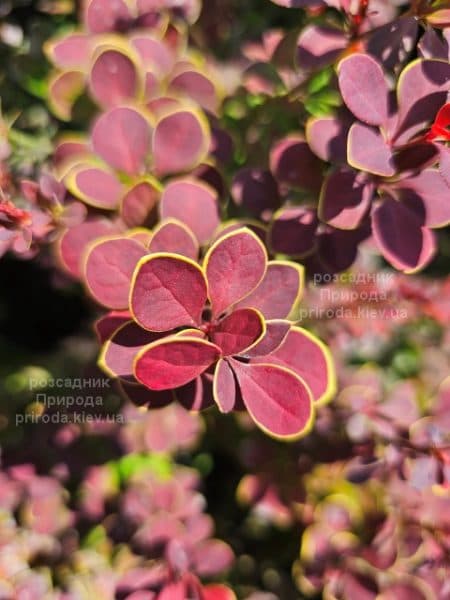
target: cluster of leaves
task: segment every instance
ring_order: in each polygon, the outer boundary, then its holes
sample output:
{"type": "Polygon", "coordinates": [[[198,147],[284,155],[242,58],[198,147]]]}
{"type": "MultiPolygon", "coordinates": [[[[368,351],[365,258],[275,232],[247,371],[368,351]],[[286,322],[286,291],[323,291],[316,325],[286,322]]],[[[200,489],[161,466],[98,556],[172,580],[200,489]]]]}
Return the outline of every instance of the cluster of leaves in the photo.
{"type": "MultiPolygon", "coordinates": [[[[205,513],[198,471],[175,462],[175,456],[194,447],[203,424],[197,413],[216,405],[221,415],[205,411],[207,426],[234,466],[238,502],[250,506],[249,521],[303,535],[293,574],[302,594],[330,598],[441,599],[447,598],[449,471],[449,283],[410,276],[428,266],[445,239],[438,231],[450,223],[450,17],[446,1],[273,0],[272,10],[287,28],[265,31],[261,40],[242,40],[227,65],[217,63],[209,29],[215,4],[202,8],[199,0],[83,0],[76,23],[66,16],[71,4],[56,0],[37,6],[56,15],[57,31],[44,45],[51,73],[44,79],[45,61],[29,70],[5,69],[7,83],[15,77],[22,90],[16,115],[9,95],[0,88],[6,110],[0,124],[0,252],[38,259],[62,275],[59,286],[77,282],[97,313],[98,367],[114,380],[122,400],[122,422],[58,427],[49,441],[62,454],[43,465],[33,465],[33,448],[5,456],[1,477],[0,595],[58,599],[119,597],[134,600],[225,600],[235,597],[229,586],[209,583],[234,563],[230,545],[212,538],[212,522],[205,513]],[[98,460],[79,449],[91,435],[107,445],[98,460]],[[40,99],[38,118],[25,108],[31,95],[40,99]],[[220,433],[221,422],[231,429],[231,446],[220,433]],[[306,288],[305,279],[334,283],[306,288]],[[47,137],[59,130],[52,150],[47,137]],[[293,441],[282,449],[277,440],[293,441]],[[380,269],[379,255],[389,264],[380,269]]],[[[11,66],[33,55],[33,45],[14,10],[5,10],[23,36],[14,47],[14,30],[0,24],[0,40],[10,41],[11,66]]],[[[243,596],[259,600],[259,583],[239,589],[243,596]]],[[[245,558],[245,543],[229,535],[245,558]]],[[[28,410],[47,413],[35,402],[28,410]]]]}

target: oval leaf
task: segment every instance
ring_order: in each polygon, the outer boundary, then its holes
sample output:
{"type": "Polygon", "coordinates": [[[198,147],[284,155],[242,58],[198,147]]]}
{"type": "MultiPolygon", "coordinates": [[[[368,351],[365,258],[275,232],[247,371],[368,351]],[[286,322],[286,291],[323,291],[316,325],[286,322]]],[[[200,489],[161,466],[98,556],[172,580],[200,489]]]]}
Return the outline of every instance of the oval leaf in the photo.
{"type": "Polygon", "coordinates": [[[157,340],[162,335],[144,330],[132,321],[128,321],[118,328],[113,334],[110,339],[105,342],[100,355],[98,364],[108,375],[114,378],[116,377],[127,381],[136,383],[133,367],[135,357],[142,348],[157,340]]]}
{"type": "Polygon", "coordinates": [[[417,213],[406,206],[403,202],[389,198],[385,198],[374,211],[372,217],[372,225],[374,238],[383,255],[395,268],[407,272],[417,271],[425,266],[432,258],[436,249],[436,242],[433,233],[424,226],[423,219],[417,213]]]}
{"type": "Polygon", "coordinates": [[[164,390],[176,388],[185,385],[200,375],[220,358],[220,348],[206,341],[196,338],[172,336],[144,347],[138,354],[135,361],[135,375],[138,381],[150,389],[157,390],[164,390]]]}
{"type": "Polygon", "coordinates": [[[82,200],[87,204],[96,208],[110,210],[114,210],[118,205],[123,192],[122,185],[115,175],[111,172],[101,167],[85,165],[81,165],[72,169],[65,179],[66,186],[73,195],[82,200]]]}
{"type": "Polygon", "coordinates": [[[257,425],[265,432],[277,438],[287,440],[299,438],[309,432],[312,425],[314,415],[313,400],[310,390],[298,375],[283,367],[271,364],[244,364],[231,358],[233,371],[235,372],[245,406],[257,425]]]}
{"type": "Polygon", "coordinates": [[[269,362],[289,368],[300,376],[308,386],[312,393],[315,402],[322,404],[330,400],[336,390],[336,376],[332,358],[328,348],[317,338],[305,329],[298,327],[292,327],[280,347],[267,356],[259,358],[255,362],[269,362]]]}
{"type": "Polygon", "coordinates": [[[193,233],[184,224],[173,219],[161,222],[159,226],[155,230],[149,245],[149,251],[153,253],[162,252],[168,252],[182,255],[195,260],[198,256],[199,249],[197,241],[193,233]]]}
{"type": "Polygon", "coordinates": [[[227,234],[214,243],[208,251],[204,260],[204,267],[208,283],[208,296],[211,302],[213,314],[218,315],[251,293],[259,284],[265,274],[267,262],[267,255],[264,245],[254,233],[247,229],[241,229],[227,234]]]}
{"type": "Polygon", "coordinates": [[[136,320],[143,328],[154,331],[168,331],[181,326],[195,326],[200,323],[202,314],[207,298],[207,287],[204,275],[200,267],[190,259],[175,255],[160,253],[141,259],[134,273],[130,298],[130,308],[136,320]]]}
{"type": "Polygon", "coordinates": [[[121,216],[128,227],[135,227],[144,224],[149,220],[153,209],[157,204],[160,194],[160,190],[156,183],[150,180],[146,180],[135,184],[129,189],[123,197],[121,203],[121,216]]]}
{"type": "Polygon", "coordinates": [[[340,91],[347,106],[358,119],[370,125],[385,125],[388,119],[388,89],[382,68],[375,59],[365,54],[353,54],[339,62],[338,73],[340,91]]]}
{"type": "Polygon", "coordinates": [[[116,50],[106,50],[100,54],[93,65],[90,76],[90,89],[95,99],[102,105],[107,107],[111,107],[130,100],[136,97],[139,86],[138,74],[135,66],[132,60],[126,55],[116,50]]]}
{"type": "Polygon", "coordinates": [[[230,366],[226,360],[221,359],[217,363],[214,376],[213,393],[215,402],[222,413],[227,413],[231,411],[235,408],[236,398],[236,384],[233,372],[230,366]]]}
{"type": "Polygon", "coordinates": [[[130,174],[139,174],[144,170],[147,156],[150,150],[151,132],[148,121],[136,110],[125,107],[117,107],[105,112],[96,122],[92,134],[92,142],[94,151],[112,167],[130,174]]]}
{"type": "Polygon", "coordinates": [[[183,222],[194,232],[200,244],[204,244],[211,239],[220,222],[219,214],[217,193],[213,188],[201,181],[194,179],[185,179],[174,181],[169,183],[165,189],[161,199],[160,210],[162,219],[171,217],[183,222]]]}
{"type": "Polygon", "coordinates": [[[97,242],[88,252],[85,264],[85,278],[88,289],[95,299],[101,304],[111,309],[127,309],[132,276],[138,262],[143,257],[147,255],[146,249],[137,241],[127,238],[116,238],[97,242]]]}
{"type": "Polygon", "coordinates": [[[210,144],[210,136],[208,126],[204,118],[193,111],[182,110],[172,113],[159,120],[156,126],[153,139],[153,156],[155,169],[159,176],[187,171],[200,163],[206,155],[210,144]]]}

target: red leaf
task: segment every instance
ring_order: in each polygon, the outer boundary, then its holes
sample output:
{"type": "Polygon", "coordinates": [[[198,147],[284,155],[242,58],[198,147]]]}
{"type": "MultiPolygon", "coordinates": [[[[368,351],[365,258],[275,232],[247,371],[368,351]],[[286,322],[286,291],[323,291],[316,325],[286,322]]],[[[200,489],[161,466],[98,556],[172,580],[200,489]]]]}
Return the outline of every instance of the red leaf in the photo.
{"type": "Polygon", "coordinates": [[[265,247],[256,235],[248,229],[240,229],[234,232],[227,234],[214,243],[208,251],[204,260],[204,267],[208,283],[208,293],[211,303],[213,314],[218,315],[248,295],[259,285],[266,271],[267,257],[265,247]]]}
{"type": "Polygon", "coordinates": [[[236,597],[232,590],[227,587],[223,585],[212,584],[203,587],[203,600],[236,600],[236,597]]]}
{"type": "Polygon", "coordinates": [[[130,299],[130,308],[136,320],[143,328],[155,331],[168,331],[181,326],[194,326],[200,323],[202,312],[206,303],[207,291],[206,281],[203,272],[199,266],[189,259],[175,255],[160,253],[143,258],[139,263],[134,274],[130,299]]]}
{"type": "Polygon", "coordinates": [[[299,375],[309,387],[316,403],[325,403],[333,396],[336,390],[336,377],[332,358],[330,352],[322,342],[308,331],[299,327],[292,327],[280,347],[265,357],[258,357],[254,362],[273,363],[289,368],[299,375]]]}
{"type": "Polygon", "coordinates": [[[263,317],[259,312],[252,308],[243,308],[234,311],[220,321],[217,325],[212,327],[210,333],[211,341],[221,348],[223,356],[236,355],[242,353],[253,346],[265,333],[265,325],[263,317]]]}
{"type": "Polygon", "coordinates": [[[166,390],[183,386],[196,378],[220,358],[220,348],[206,341],[196,338],[171,336],[161,341],[156,342],[144,348],[138,353],[135,363],[135,376],[142,384],[153,390],[166,390]]]}
{"type": "Polygon", "coordinates": [[[84,270],[86,283],[90,292],[99,303],[111,309],[127,309],[132,276],[138,262],[143,257],[147,255],[146,249],[137,241],[124,237],[104,240],[95,243],[90,249],[87,256],[84,270]]]}
{"type": "Polygon", "coordinates": [[[230,359],[238,381],[243,401],[248,411],[259,427],[268,434],[278,438],[287,440],[297,438],[307,433],[311,427],[314,414],[312,394],[301,378],[292,371],[280,366],[271,364],[244,364],[234,359],[230,359]]]}

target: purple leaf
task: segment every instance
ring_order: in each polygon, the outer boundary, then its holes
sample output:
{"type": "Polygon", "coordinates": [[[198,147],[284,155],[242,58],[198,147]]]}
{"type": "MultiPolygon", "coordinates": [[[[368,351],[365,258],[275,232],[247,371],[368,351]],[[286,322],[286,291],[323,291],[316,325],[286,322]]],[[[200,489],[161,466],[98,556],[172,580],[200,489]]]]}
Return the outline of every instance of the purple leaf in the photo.
{"type": "Polygon", "coordinates": [[[339,62],[338,70],[340,91],[347,106],[358,119],[367,124],[378,126],[385,125],[388,119],[388,90],[384,74],[382,69],[375,59],[365,54],[353,54],[339,62]]]}
{"type": "Polygon", "coordinates": [[[231,190],[233,199],[237,206],[241,206],[253,215],[261,218],[266,221],[271,215],[273,210],[279,207],[280,201],[277,184],[270,172],[260,169],[250,168],[246,168],[239,171],[234,177],[231,190]]]}
{"type": "Polygon", "coordinates": [[[311,70],[320,69],[334,62],[348,45],[349,41],[344,31],[334,27],[310,25],[303,29],[298,40],[297,53],[297,62],[300,68],[311,70]]]}
{"type": "Polygon", "coordinates": [[[348,139],[348,161],[350,165],[357,169],[369,172],[380,176],[389,177],[395,174],[395,168],[393,164],[393,158],[391,149],[389,145],[384,139],[380,131],[371,127],[358,123],[354,123],[350,129],[348,139]]]}
{"type": "Polygon", "coordinates": [[[322,181],[322,164],[311,151],[307,143],[301,136],[295,135],[291,135],[276,143],[271,149],[270,158],[271,171],[279,183],[283,184],[290,187],[293,186],[317,192],[320,188],[322,181]]]}
{"type": "Polygon", "coordinates": [[[316,242],[316,232],[319,223],[315,209],[304,207],[289,207],[279,210],[275,215],[270,227],[268,235],[270,249],[275,253],[285,254],[294,257],[299,257],[309,253],[313,250],[316,242]]]}
{"type": "Polygon", "coordinates": [[[433,233],[425,227],[423,221],[417,213],[409,208],[402,202],[386,196],[372,214],[373,233],[375,240],[383,255],[395,268],[407,272],[412,272],[423,268],[432,258],[436,248],[436,244],[433,233]]]}
{"type": "Polygon", "coordinates": [[[319,202],[319,215],[322,220],[337,228],[344,229],[353,229],[357,228],[368,213],[373,195],[373,184],[369,183],[364,176],[353,171],[336,171],[328,176],[325,181],[322,190],[319,202]]]}

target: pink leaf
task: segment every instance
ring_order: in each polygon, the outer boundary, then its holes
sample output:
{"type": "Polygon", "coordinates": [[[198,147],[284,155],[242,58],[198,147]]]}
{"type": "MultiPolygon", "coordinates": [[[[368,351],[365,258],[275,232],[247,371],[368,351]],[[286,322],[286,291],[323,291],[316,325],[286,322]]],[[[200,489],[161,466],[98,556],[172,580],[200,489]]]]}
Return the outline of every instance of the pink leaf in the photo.
{"type": "Polygon", "coordinates": [[[78,33],[73,33],[56,40],[50,42],[44,46],[46,53],[50,59],[58,68],[66,70],[74,69],[76,70],[85,68],[89,61],[91,49],[90,36],[78,33]]]}
{"type": "Polygon", "coordinates": [[[152,390],[166,390],[175,388],[185,385],[200,375],[220,358],[220,348],[206,341],[196,338],[171,336],[145,347],[138,353],[135,363],[135,375],[138,381],[152,390]]]}
{"type": "Polygon", "coordinates": [[[104,50],[96,60],[92,68],[90,76],[90,87],[93,95],[100,104],[107,107],[111,107],[133,99],[137,95],[139,83],[136,67],[130,58],[126,55],[116,50],[104,50]]]}
{"type": "Polygon", "coordinates": [[[213,388],[214,400],[222,413],[228,413],[234,409],[236,401],[236,384],[233,372],[230,366],[226,360],[220,359],[217,364],[215,371],[213,388]]]}
{"type": "Polygon", "coordinates": [[[75,277],[81,276],[81,259],[84,252],[90,242],[99,237],[112,234],[118,231],[118,227],[109,220],[102,218],[96,218],[84,222],[68,229],[63,233],[59,241],[58,246],[59,255],[63,266],[69,273],[75,277]]]}
{"type": "Polygon", "coordinates": [[[235,306],[238,307],[251,307],[258,310],[264,315],[265,319],[286,319],[296,307],[300,299],[303,292],[304,280],[304,269],[299,265],[285,261],[269,261],[266,272],[262,280],[255,290],[235,306]]]}
{"type": "Polygon", "coordinates": [[[134,275],[130,299],[131,310],[136,320],[143,328],[155,331],[168,331],[181,326],[199,325],[207,297],[207,287],[204,275],[200,267],[189,259],[175,255],[161,253],[144,258],[140,261],[134,275]]]}
{"type": "Polygon", "coordinates": [[[370,125],[385,125],[388,119],[388,90],[383,70],[376,60],[366,54],[352,54],[341,61],[338,68],[339,76],[339,86],[344,100],[347,106],[358,119],[370,125]]]}
{"type": "Polygon", "coordinates": [[[132,276],[138,261],[148,253],[141,244],[134,240],[122,237],[97,242],[90,249],[86,258],[85,269],[85,278],[89,291],[99,303],[111,309],[127,309],[132,276]]]}
{"type": "Polygon", "coordinates": [[[125,0],[87,0],[84,17],[85,22],[89,31],[93,33],[102,33],[116,30],[121,25],[131,20],[131,16],[125,0]]]}
{"type": "Polygon", "coordinates": [[[266,250],[257,236],[248,229],[240,229],[226,235],[213,244],[206,254],[204,261],[204,266],[208,283],[208,295],[211,302],[213,314],[218,316],[232,305],[238,302],[252,292],[261,281],[266,271],[267,257],[266,250]]]}
{"type": "Polygon", "coordinates": [[[393,163],[392,151],[380,132],[372,127],[368,127],[359,123],[355,123],[350,129],[348,139],[348,161],[350,165],[357,169],[369,172],[380,176],[389,177],[395,174],[395,169],[393,163]]]}
{"type": "Polygon", "coordinates": [[[113,334],[110,339],[106,341],[102,349],[99,359],[99,365],[108,375],[136,383],[134,376],[133,363],[138,352],[145,346],[157,340],[162,335],[155,333],[146,331],[141,328],[135,323],[129,320],[117,329],[113,334]]]}
{"type": "Polygon", "coordinates": [[[112,167],[130,174],[139,174],[144,170],[147,156],[149,152],[151,132],[149,122],[136,110],[125,107],[116,107],[102,114],[95,124],[92,134],[92,142],[94,151],[112,167]]]}
{"type": "Polygon", "coordinates": [[[203,118],[193,111],[181,110],[172,113],[160,119],[156,126],[153,139],[153,155],[155,171],[161,176],[186,171],[198,165],[206,155],[210,144],[210,136],[207,124],[203,118]]]}
{"type": "Polygon", "coordinates": [[[174,181],[169,183],[165,189],[161,199],[160,210],[162,219],[171,217],[183,222],[194,232],[200,244],[203,244],[209,241],[220,223],[218,205],[218,200],[216,191],[208,185],[201,181],[192,178],[174,181]]]}
{"type": "Polygon", "coordinates": [[[347,46],[349,42],[346,34],[343,30],[332,27],[311,25],[303,29],[298,40],[297,55],[297,61],[299,66],[303,69],[319,69],[333,63],[347,46]]]}
{"type": "Polygon", "coordinates": [[[149,245],[149,251],[153,253],[162,252],[168,252],[185,256],[192,259],[197,260],[199,249],[197,241],[193,233],[181,222],[171,219],[167,219],[160,223],[157,229],[155,229],[154,234],[149,245]]]}
{"type": "Polygon", "coordinates": [[[104,168],[86,165],[75,166],[75,168],[66,176],[65,182],[67,187],[72,194],[82,200],[87,204],[96,208],[108,210],[113,210],[118,206],[122,192],[122,185],[115,175],[115,174],[104,168]]]}
{"type": "Polygon", "coordinates": [[[146,222],[149,218],[153,209],[156,205],[159,198],[160,192],[156,182],[149,179],[135,184],[128,190],[122,199],[121,206],[121,215],[124,221],[129,227],[133,227],[141,225],[146,222]]]}

